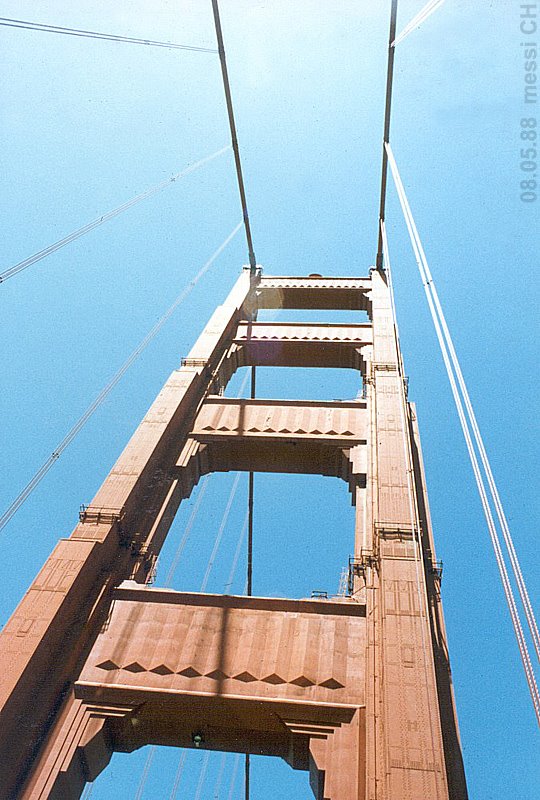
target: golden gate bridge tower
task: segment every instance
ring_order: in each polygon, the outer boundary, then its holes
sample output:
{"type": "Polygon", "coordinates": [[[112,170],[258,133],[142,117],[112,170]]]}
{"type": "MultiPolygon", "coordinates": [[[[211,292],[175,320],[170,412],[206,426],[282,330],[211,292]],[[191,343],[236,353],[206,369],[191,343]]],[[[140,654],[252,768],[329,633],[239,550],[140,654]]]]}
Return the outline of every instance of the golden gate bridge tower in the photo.
{"type": "MultiPolygon", "coordinates": [[[[76,800],[107,766],[114,752],[130,752],[149,744],[246,754],[246,799],[249,795],[249,754],[277,756],[308,775],[315,800],[467,800],[440,591],[442,565],[436,558],[415,406],[409,401],[396,319],[385,229],[386,181],[390,166],[414,247],[482,499],[487,497],[477,458],[483,465],[536,651],[540,657],[540,636],[463,377],[389,143],[397,0],[391,2],[378,245],[375,265],[359,276],[332,277],[315,274],[266,275],[255,259],[217,0],[211,0],[249,257],[230,293],[215,310],[186,358],[171,374],[90,504],[82,506],[75,530],[58,543],[0,634],[0,800],[76,800]],[[346,482],[355,511],[354,540],[343,546],[352,553],[339,595],[298,599],[252,596],[253,476],[256,471],[331,476],[346,482]],[[203,476],[232,471],[249,473],[247,594],[242,596],[178,591],[150,583],[157,559],[181,503],[189,498],[203,476]],[[364,390],[354,399],[329,401],[260,399],[255,396],[256,367],[354,369],[364,390]],[[309,310],[337,316],[330,322],[259,321],[258,312],[266,309],[309,310]],[[241,367],[252,371],[250,399],[225,397],[226,385],[241,367]],[[342,322],[341,311],[364,312],[368,322],[342,322]]],[[[483,505],[536,714],[540,720],[540,697],[488,501],[483,505]]],[[[161,184],[1,275],[0,282],[157,190],[161,184]]],[[[1,528],[97,406],[95,402],[0,521],[1,528]]],[[[177,300],[98,398],[103,398],[178,304],[177,300]]],[[[294,529],[308,553],[315,545],[308,530],[294,529]]],[[[240,227],[240,223],[192,282],[197,282],[240,227]]],[[[170,46],[159,42],[129,40],[140,44],[170,46]]],[[[439,4],[428,3],[423,18],[439,4]]]]}
{"type": "Polygon", "coordinates": [[[114,750],[129,751],[149,743],[282,756],[294,769],[307,770],[316,800],[466,798],[439,589],[440,571],[433,545],[415,409],[408,401],[385,272],[373,268],[365,278],[269,277],[247,267],[222,306],[218,307],[181,367],[173,372],[70,537],[59,542],[1,634],[3,763],[2,797],[75,799],[107,764],[114,750]],[[177,509],[205,473],[231,470],[306,473],[335,476],[347,482],[356,511],[354,550],[345,597],[298,600],[185,593],[145,585],[177,509]],[[262,366],[349,367],[362,373],[366,396],[349,402],[306,402],[224,398],[221,392],[237,368],[262,366]],[[258,323],[258,308],[366,310],[369,324],[258,323]]]}

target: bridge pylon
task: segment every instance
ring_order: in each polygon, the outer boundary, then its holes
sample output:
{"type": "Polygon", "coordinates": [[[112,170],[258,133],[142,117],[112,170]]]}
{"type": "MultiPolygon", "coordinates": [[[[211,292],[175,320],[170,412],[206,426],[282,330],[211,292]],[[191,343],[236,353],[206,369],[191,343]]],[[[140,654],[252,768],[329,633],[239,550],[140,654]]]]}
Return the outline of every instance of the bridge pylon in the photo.
{"type": "Polygon", "coordinates": [[[70,537],[59,542],[0,635],[0,764],[0,797],[30,800],[72,800],[105,768],[113,752],[158,744],[280,756],[296,769],[307,770],[316,800],[463,800],[467,797],[453,697],[440,594],[441,569],[435,557],[415,410],[408,400],[385,272],[373,269],[367,277],[265,277],[245,268],[224,304],[217,308],[188,356],[170,376],[92,502],[81,509],[80,520],[70,537]],[[204,474],[233,470],[323,474],[347,481],[356,510],[355,540],[343,548],[352,551],[346,591],[333,598],[288,599],[189,593],[145,586],[177,510],[204,474]],[[237,368],[250,366],[347,367],[361,372],[365,392],[355,400],[329,402],[225,398],[222,391],[237,368]],[[256,321],[259,308],[364,310],[369,322],[324,324],[256,321]]]}

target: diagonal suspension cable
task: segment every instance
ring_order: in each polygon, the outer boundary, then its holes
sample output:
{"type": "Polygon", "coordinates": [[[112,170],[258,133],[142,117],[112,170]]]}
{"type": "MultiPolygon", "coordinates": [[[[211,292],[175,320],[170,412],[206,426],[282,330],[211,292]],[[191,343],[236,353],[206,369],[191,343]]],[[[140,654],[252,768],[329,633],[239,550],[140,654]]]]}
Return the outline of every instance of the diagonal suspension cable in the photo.
{"type": "Polygon", "coordinates": [[[533,608],[530,600],[506,517],[494,478],[489,460],[470,398],[459,361],[427,260],[410,208],[393,154],[390,149],[391,162],[396,171],[396,179],[399,183],[398,191],[403,200],[415,240],[419,258],[423,269],[423,280],[431,295],[456,377],[463,399],[475,441],[480,457],[509,556],[538,659],[540,662],[540,637],[533,608]]]}
{"type": "Polygon", "coordinates": [[[440,300],[414,220],[391,148],[389,148],[392,167],[395,172],[399,195],[403,200],[407,223],[416,243],[415,253],[420,261],[424,286],[430,292],[448,350],[457,381],[459,385],[485,473],[510,559],[539,661],[540,661],[540,637],[535,617],[506,517],[494,478],[483,440],[457,355],[440,300]]]}
{"type": "Polygon", "coordinates": [[[74,28],[58,26],[16,19],[0,17],[0,26],[10,27],[28,30],[75,36],[77,37],[88,38],[142,45],[199,52],[212,53],[217,53],[217,49],[154,40],[137,38],[85,30],[74,28]]]}
{"type": "Polygon", "coordinates": [[[391,148],[387,145],[389,161],[401,206],[403,211],[432,318],[454,398],[492,543],[522,662],[537,719],[540,725],[540,695],[509,576],[479,463],[471,435],[471,428],[477,446],[507,547],[527,620],[536,649],[538,632],[534,615],[505,517],[500,500],[472,406],[438,295],[419,236],[391,148]]]}
{"type": "Polygon", "coordinates": [[[141,201],[155,195],[175,182],[195,171],[210,161],[230,150],[231,146],[227,146],[196,162],[180,172],[139,194],[125,203],[97,218],[52,244],[21,261],[0,274],[0,284],[51,254],[112,219],[141,201]]]}
{"type": "Polygon", "coordinates": [[[242,227],[240,222],[231,232],[180,294],[174,302],[143,339],[120,368],[101,391],[92,403],[62,440],[24,488],[0,517],[0,531],[4,528],[44,477],[63,452],[71,443],[90,418],[101,405],[129,368],[155,337],[163,326],[210,268],[226,247],[242,227]]]}
{"type": "Polygon", "coordinates": [[[430,0],[416,16],[411,20],[394,40],[391,44],[392,48],[404,39],[416,28],[423,22],[436,10],[444,3],[444,0],[430,0]]]}
{"type": "Polygon", "coordinates": [[[256,262],[248,213],[238,142],[229,80],[219,11],[218,0],[212,0],[212,4],[218,48],[222,73],[232,144],[235,161],[238,185],[240,195],[245,231],[248,248],[249,263],[253,275],[256,269],[256,262]]]}

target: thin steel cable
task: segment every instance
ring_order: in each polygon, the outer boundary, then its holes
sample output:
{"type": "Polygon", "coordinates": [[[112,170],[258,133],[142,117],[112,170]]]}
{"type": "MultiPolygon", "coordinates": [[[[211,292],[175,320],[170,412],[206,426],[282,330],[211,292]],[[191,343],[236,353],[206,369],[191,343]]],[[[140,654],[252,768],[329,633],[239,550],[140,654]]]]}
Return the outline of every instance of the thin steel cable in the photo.
{"type": "Polygon", "coordinates": [[[474,437],[487,480],[493,502],[508,552],[513,571],[538,660],[540,663],[540,635],[533,608],[530,599],[504,509],[493,474],[490,463],[468,390],[438,294],[421,242],[418,236],[419,245],[425,268],[426,278],[429,285],[442,328],[470,422],[474,437]]]}
{"type": "MultiPolygon", "coordinates": [[[[165,578],[164,586],[168,589],[171,585],[181,557],[186,545],[208,486],[210,475],[205,475],[201,482],[201,486],[194,506],[183,535],[171,564],[165,578]]],[[[244,378],[238,393],[238,397],[242,396],[246,384],[249,377],[249,372],[247,372],[244,378]]]]}
{"type": "Polygon", "coordinates": [[[229,79],[218,4],[218,0],[212,0],[212,4],[222,75],[228,115],[232,144],[234,155],[245,230],[248,249],[249,262],[252,274],[256,271],[256,260],[253,245],[241,164],[231,92],[229,79]]]}
{"type": "Polygon", "coordinates": [[[217,775],[215,784],[214,789],[214,800],[219,800],[219,796],[221,787],[222,780],[227,758],[227,753],[223,753],[221,758],[219,770],[217,775]]]}
{"type": "Polygon", "coordinates": [[[0,284],[5,281],[86,234],[122,213],[138,203],[162,191],[173,183],[190,174],[232,148],[229,144],[227,146],[204,158],[191,165],[180,172],[139,194],[130,200],[90,222],[50,245],[14,265],[0,274],[0,284]]]}
{"type": "Polygon", "coordinates": [[[164,584],[165,588],[170,588],[181,557],[186,545],[207,489],[210,475],[206,475],[203,479],[198,495],[191,514],[180,542],[172,562],[167,573],[164,584]]]}
{"type": "Polygon", "coordinates": [[[194,798],[194,800],[201,800],[202,791],[206,777],[206,773],[207,773],[210,755],[210,751],[206,751],[203,760],[199,777],[199,779],[194,798]]]}
{"type": "Polygon", "coordinates": [[[422,266],[421,274],[424,287],[430,293],[449,355],[463,398],[475,440],[489,485],[492,498],[507,547],[511,563],[537,655],[539,655],[539,638],[537,624],[508,525],[479,428],[453,342],[420,238],[404,189],[394,157],[391,152],[392,161],[396,171],[399,188],[405,206],[408,223],[416,242],[416,252],[422,266]]]}
{"type": "Polygon", "coordinates": [[[487,513],[489,518],[488,525],[494,531],[498,544],[498,538],[491,510],[488,501],[476,454],[472,445],[472,441],[463,408],[461,397],[458,391],[452,363],[447,344],[431,291],[431,284],[426,272],[427,261],[404,189],[395,160],[390,148],[391,165],[396,182],[396,186],[408,228],[422,282],[426,295],[447,371],[460,417],[465,423],[466,431],[464,430],[467,442],[471,445],[475,463],[482,485],[482,495],[487,505],[487,513]]]}
{"type": "Polygon", "coordinates": [[[85,30],[74,28],[58,26],[15,19],[0,17],[0,26],[10,27],[35,31],[46,32],[86,38],[98,39],[117,42],[191,51],[217,54],[217,49],[154,40],[137,38],[85,30]]]}
{"type": "MultiPolygon", "coordinates": [[[[240,473],[236,473],[235,479],[229,497],[214,543],[212,551],[200,589],[201,593],[205,591],[215,559],[227,522],[237,489],[240,477],[240,473]]],[[[147,780],[151,764],[155,754],[156,746],[152,745],[148,754],[141,777],[137,794],[135,800],[139,800],[147,780]]],[[[197,514],[209,481],[207,475],[205,482],[201,489],[187,526],[186,531],[190,530],[197,514]]],[[[181,543],[182,549],[188,539],[185,532],[181,543]]],[[[174,570],[170,569],[167,577],[174,575],[174,570]]],[[[175,555],[176,564],[174,568],[175,570],[180,557],[179,554],[177,559],[175,555]]],[[[179,784],[180,778],[177,779],[179,784]]]]}
{"type": "Polygon", "coordinates": [[[248,520],[249,514],[247,511],[237,544],[227,582],[225,584],[225,590],[230,589],[232,586],[236,572],[241,551],[245,538],[248,527],[248,520]]]}
{"type": "Polygon", "coordinates": [[[233,797],[237,773],[240,762],[240,754],[236,754],[233,767],[227,800],[232,800],[233,797]]]}
{"type": "Polygon", "coordinates": [[[424,7],[404,28],[391,44],[393,49],[398,43],[402,41],[415,29],[423,22],[436,10],[444,3],[444,0],[431,0],[424,7]]]}
{"type": "Polygon", "coordinates": [[[179,295],[174,302],[144,338],[87,409],[55,449],[29,482],[0,517],[0,531],[4,528],[64,451],[74,439],[89,419],[101,405],[132,364],[156,336],[177,308],[190,293],[199,281],[203,277],[226,247],[242,227],[240,222],[228,236],[179,295]]]}
{"type": "Polygon", "coordinates": [[[186,759],[187,755],[187,750],[184,749],[181,754],[178,765],[173,786],[168,800],[176,800],[178,791],[183,773],[186,759]]]}
{"type": "Polygon", "coordinates": [[[492,543],[522,662],[537,719],[540,725],[540,695],[515,599],[501,547],[499,538],[485,487],[484,481],[470,432],[469,426],[455,376],[455,367],[439,316],[432,292],[433,282],[429,269],[425,255],[392,151],[388,144],[389,162],[409,233],[419,271],[442,354],[474,474],[492,543]]]}
{"type": "Polygon", "coordinates": [[[151,745],[143,770],[141,777],[135,796],[135,800],[141,800],[143,795],[149,772],[151,766],[157,749],[155,745],[151,745]]]}
{"type": "MultiPolygon", "coordinates": [[[[206,475],[203,479],[199,493],[185,530],[165,579],[165,588],[169,588],[197,516],[208,486],[210,475],[206,475]]],[[[216,538],[205,576],[201,585],[201,593],[205,589],[214,561],[236,492],[240,473],[238,473],[216,538]]],[[[148,774],[156,747],[154,744],[148,754],[143,770],[139,786],[143,788],[148,778],[148,774]]],[[[169,800],[175,800],[185,761],[180,758],[173,788],[169,800]]],[[[249,371],[247,371],[239,390],[238,397],[242,397],[249,375],[249,371]]],[[[230,576],[231,584],[234,579],[238,558],[235,554],[230,576]]],[[[243,535],[241,534],[237,549],[238,555],[243,535]]]]}
{"type": "Polygon", "coordinates": [[[245,757],[244,784],[244,794],[245,800],[250,800],[250,754],[246,752],[245,757]]]}
{"type": "Polygon", "coordinates": [[[237,472],[230,492],[225,511],[222,518],[214,544],[207,566],[207,568],[202,583],[200,591],[205,593],[208,582],[223,535],[230,513],[235,496],[237,491],[241,473],[237,472]]]}
{"type": "Polygon", "coordinates": [[[460,390],[462,395],[482,464],[486,476],[492,499],[501,528],[520,595],[538,659],[540,662],[540,636],[536,620],[515,547],[484,443],[464,378],[459,361],[431,272],[417,231],[416,233],[420,252],[424,265],[426,281],[430,289],[440,322],[460,390]]]}
{"type": "Polygon", "coordinates": [[[89,800],[92,794],[94,786],[93,782],[86,785],[81,796],[81,800],[89,800]]]}

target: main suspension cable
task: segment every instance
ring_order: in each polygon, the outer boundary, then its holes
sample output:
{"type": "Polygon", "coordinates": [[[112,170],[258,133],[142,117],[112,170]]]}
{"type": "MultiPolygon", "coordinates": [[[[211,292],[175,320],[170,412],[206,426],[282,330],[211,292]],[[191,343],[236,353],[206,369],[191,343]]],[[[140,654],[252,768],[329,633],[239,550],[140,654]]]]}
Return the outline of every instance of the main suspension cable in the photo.
{"type": "Polygon", "coordinates": [[[256,260],[253,245],[241,164],[232,99],[229,80],[218,4],[218,0],[212,0],[212,4],[216,34],[224,87],[232,144],[235,161],[238,185],[240,195],[245,231],[248,249],[249,264],[252,273],[255,273],[256,267],[256,260]]]}
{"type": "MultiPolygon", "coordinates": [[[[540,695],[509,576],[479,463],[471,435],[471,427],[486,472],[484,457],[489,465],[483,444],[479,446],[479,430],[472,408],[456,354],[433,280],[391,148],[387,145],[389,161],[422,281],[459,417],[494,551],[518,646],[535,713],[540,725],[540,695]],[[459,383],[465,401],[465,408],[458,388],[459,383]],[[470,428],[465,410],[469,416],[470,428]]],[[[535,644],[537,633],[536,622],[518,562],[518,573],[514,564],[517,559],[509,531],[501,525],[520,595],[535,644]],[[508,547],[507,535],[512,548],[508,547]]],[[[494,500],[494,495],[492,487],[493,478],[490,466],[488,483],[494,500]]],[[[496,512],[499,516],[500,499],[497,492],[496,512]]]]}
{"type": "Polygon", "coordinates": [[[423,22],[438,8],[444,3],[444,0],[430,0],[424,7],[405,27],[391,44],[392,48],[404,39],[423,22]]]}
{"type": "Polygon", "coordinates": [[[0,274],[0,284],[51,254],[112,219],[141,201],[158,193],[180,179],[190,174],[209,162],[231,149],[231,145],[227,146],[196,162],[180,172],[141,193],[118,207],[104,214],[54,243],[26,258],[0,274]]]}
{"type": "Polygon", "coordinates": [[[0,26],[10,27],[35,31],[46,32],[88,38],[158,47],[208,53],[217,53],[217,49],[154,40],[137,38],[85,30],[74,28],[58,26],[16,19],[0,17],[0,26]]]}
{"type": "Polygon", "coordinates": [[[240,222],[232,231],[184,289],[174,302],[139,344],[120,368],[101,391],[92,403],[62,440],[24,488],[0,517],[0,531],[4,528],[34,490],[63,452],[71,443],[90,418],[101,405],[134,362],[156,336],[163,326],[210,268],[226,247],[242,227],[240,222]]]}
{"type": "Polygon", "coordinates": [[[394,67],[394,57],[395,53],[392,43],[395,37],[397,17],[398,0],[392,0],[390,16],[389,37],[387,61],[387,73],[383,138],[381,180],[380,200],[379,213],[378,240],[376,260],[376,265],[377,269],[383,269],[383,248],[382,231],[380,225],[385,219],[386,196],[388,164],[387,156],[385,145],[389,140],[390,132],[391,110],[394,67]]]}
{"type": "Polygon", "coordinates": [[[475,440],[486,476],[497,515],[503,534],[527,619],[537,655],[540,661],[540,638],[536,621],[504,510],[498,491],[484,444],[450,332],[420,238],[391,148],[388,148],[392,166],[395,171],[398,192],[410,231],[416,243],[417,263],[420,262],[421,274],[424,287],[430,293],[440,325],[451,363],[461,391],[475,440]]]}

